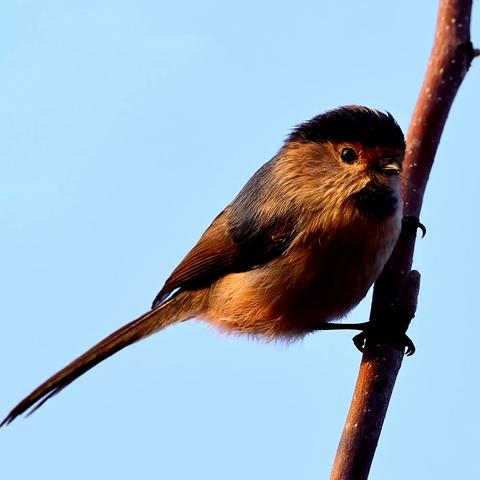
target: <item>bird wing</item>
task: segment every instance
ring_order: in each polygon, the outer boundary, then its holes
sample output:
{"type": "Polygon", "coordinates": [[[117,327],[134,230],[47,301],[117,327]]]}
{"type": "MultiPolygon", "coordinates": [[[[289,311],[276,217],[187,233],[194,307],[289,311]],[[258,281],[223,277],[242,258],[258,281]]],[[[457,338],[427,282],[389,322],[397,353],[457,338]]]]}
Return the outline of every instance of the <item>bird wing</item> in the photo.
{"type": "Polygon", "coordinates": [[[235,243],[229,233],[226,220],[225,209],[214,221],[202,236],[198,242],[175,269],[165,283],[163,287],[154,299],[153,308],[163,301],[171,292],[178,288],[192,289],[201,287],[205,283],[212,281],[219,277],[231,268],[238,257],[239,253],[239,248],[235,243]]]}
{"type": "Polygon", "coordinates": [[[257,220],[245,217],[239,221],[232,221],[232,207],[227,207],[214,221],[202,236],[198,242],[175,269],[165,283],[153,302],[153,307],[157,306],[176,289],[193,290],[207,286],[224,275],[231,273],[247,271],[265,264],[283,253],[290,243],[294,228],[293,223],[286,218],[267,221],[257,220]]]}
{"type": "Polygon", "coordinates": [[[288,208],[289,204],[276,189],[276,184],[273,180],[276,156],[257,171],[246,184],[231,204],[216,217],[197,243],[173,272],[153,302],[153,307],[157,306],[176,289],[191,290],[205,287],[228,273],[244,272],[265,264],[279,256],[288,248],[295,234],[296,224],[295,208],[288,208]],[[266,212],[265,204],[272,205],[266,212]]]}

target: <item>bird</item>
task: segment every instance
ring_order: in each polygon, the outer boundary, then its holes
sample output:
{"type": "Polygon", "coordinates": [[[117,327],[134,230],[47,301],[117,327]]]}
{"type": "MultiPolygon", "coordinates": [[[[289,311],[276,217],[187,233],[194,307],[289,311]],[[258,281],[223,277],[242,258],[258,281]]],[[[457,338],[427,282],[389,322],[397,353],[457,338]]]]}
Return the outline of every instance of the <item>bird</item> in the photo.
{"type": "Polygon", "coordinates": [[[348,105],[326,111],[294,127],[287,136],[277,154],[254,174],[234,199],[215,219],[169,277],[146,313],[115,331],[36,388],[7,415],[1,425],[8,424],[21,414],[32,413],[81,375],[123,348],[173,324],[194,318],[206,321],[225,333],[244,334],[263,339],[293,341],[319,330],[340,329],[365,329],[364,324],[337,323],[362,300],[383,269],[394,248],[402,228],[402,203],[399,177],[405,152],[405,140],[401,128],[390,113],[358,105],[348,105]]]}

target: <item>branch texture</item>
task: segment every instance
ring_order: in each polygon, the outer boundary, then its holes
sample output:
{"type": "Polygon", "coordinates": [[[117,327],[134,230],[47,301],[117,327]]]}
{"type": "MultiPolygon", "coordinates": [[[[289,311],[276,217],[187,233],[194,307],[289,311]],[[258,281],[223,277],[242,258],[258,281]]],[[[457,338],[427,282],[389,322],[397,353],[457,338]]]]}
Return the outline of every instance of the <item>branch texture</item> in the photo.
{"type": "MultiPolygon", "coordinates": [[[[451,106],[458,90],[476,53],[470,40],[471,0],[440,0],[434,44],[425,76],[407,135],[407,148],[402,179],[402,191],[404,202],[404,215],[419,218],[426,187],[434,159],[451,106]]],[[[396,378],[404,356],[403,350],[391,345],[367,339],[353,398],[338,449],[330,480],[360,480],[367,479],[396,378]]],[[[370,316],[371,321],[383,326],[382,330],[406,330],[415,313],[420,279],[418,272],[411,271],[416,235],[415,229],[405,227],[392,255],[375,285],[370,316]]]]}

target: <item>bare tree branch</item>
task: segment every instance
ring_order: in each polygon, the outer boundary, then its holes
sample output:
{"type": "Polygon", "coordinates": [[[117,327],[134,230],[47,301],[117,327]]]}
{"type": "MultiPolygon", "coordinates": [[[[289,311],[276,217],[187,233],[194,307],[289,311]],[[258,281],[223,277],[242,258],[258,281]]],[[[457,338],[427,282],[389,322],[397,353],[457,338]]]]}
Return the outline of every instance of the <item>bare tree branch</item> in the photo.
{"type": "MultiPolygon", "coordinates": [[[[480,51],[473,49],[470,39],[471,0],[440,0],[434,44],[424,79],[407,136],[407,149],[402,180],[402,188],[405,215],[419,218],[425,190],[433,162],[452,103],[474,57],[480,51]]],[[[367,340],[353,397],[338,449],[330,480],[360,480],[367,479],[396,378],[404,356],[403,350],[376,340],[367,340]]],[[[374,287],[370,320],[381,326],[384,331],[406,330],[415,313],[420,277],[419,273],[411,270],[417,228],[404,228],[391,258],[374,287]]]]}

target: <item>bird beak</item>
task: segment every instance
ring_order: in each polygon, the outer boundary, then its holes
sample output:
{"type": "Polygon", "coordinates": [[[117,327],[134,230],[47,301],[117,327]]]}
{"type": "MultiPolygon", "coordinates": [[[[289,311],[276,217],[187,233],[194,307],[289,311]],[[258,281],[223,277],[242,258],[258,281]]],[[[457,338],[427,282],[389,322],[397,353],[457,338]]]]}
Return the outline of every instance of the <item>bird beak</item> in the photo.
{"type": "Polygon", "coordinates": [[[388,162],[382,165],[381,169],[385,174],[389,176],[398,175],[402,172],[402,166],[400,162],[396,160],[389,160],[388,162]]]}

